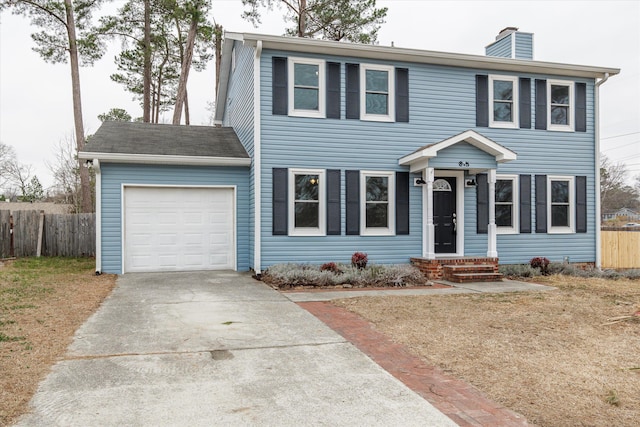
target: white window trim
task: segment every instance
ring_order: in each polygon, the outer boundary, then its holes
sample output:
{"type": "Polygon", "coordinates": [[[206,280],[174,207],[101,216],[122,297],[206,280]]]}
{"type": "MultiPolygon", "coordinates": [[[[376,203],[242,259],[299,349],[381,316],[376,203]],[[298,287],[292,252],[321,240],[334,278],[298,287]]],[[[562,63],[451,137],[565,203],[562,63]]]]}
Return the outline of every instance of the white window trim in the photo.
{"type": "MultiPolygon", "coordinates": [[[[519,179],[518,175],[497,175],[495,180],[508,180],[512,181],[513,188],[512,195],[512,226],[496,226],[497,234],[519,234],[519,179]]],[[[498,205],[497,200],[494,205],[498,205]]]]}
{"type": "Polygon", "coordinates": [[[360,119],[364,121],[395,122],[395,67],[391,66],[375,64],[360,64],[360,119]],[[388,84],[388,114],[384,115],[380,114],[366,114],[366,70],[386,71],[389,77],[388,84]]]}
{"type": "Polygon", "coordinates": [[[325,72],[326,68],[324,60],[311,58],[289,57],[287,62],[288,66],[288,115],[297,117],[326,118],[326,81],[325,72]],[[294,109],[294,100],[295,64],[303,64],[318,65],[318,110],[294,109]]]}
{"type": "Polygon", "coordinates": [[[489,75],[489,126],[495,128],[519,128],[519,81],[518,77],[513,76],[493,75],[489,75]],[[513,86],[512,113],[512,122],[496,121],[494,119],[494,87],[493,83],[495,80],[502,81],[508,81],[512,82],[513,86]]]}
{"type": "Polygon", "coordinates": [[[574,90],[575,84],[573,81],[559,80],[547,80],[547,116],[548,130],[570,132],[574,132],[575,128],[575,107],[574,90]],[[551,87],[552,85],[569,87],[569,118],[568,116],[569,125],[551,124],[551,87]]]}
{"type": "Polygon", "coordinates": [[[289,169],[288,180],[288,232],[289,236],[326,236],[326,171],[323,169],[289,169]],[[319,227],[295,227],[295,175],[318,175],[319,182],[318,186],[319,208],[319,227]]]}
{"type": "Polygon", "coordinates": [[[576,207],[575,192],[575,177],[571,176],[547,176],[547,234],[571,234],[575,233],[575,211],[576,207]],[[569,189],[569,227],[564,227],[552,226],[552,206],[551,202],[552,198],[551,189],[551,185],[552,181],[567,181],[569,189]]]}
{"type": "Polygon", "coordinates": [[[395,235],[395,172],[389,171],[365,171],[360,171],[360,235],[365,236],[380,236],[395,235]],[[389,227],[366,227],[366,177],[387,177],[389,186],[388,191],[388,215],[389,227]]]}

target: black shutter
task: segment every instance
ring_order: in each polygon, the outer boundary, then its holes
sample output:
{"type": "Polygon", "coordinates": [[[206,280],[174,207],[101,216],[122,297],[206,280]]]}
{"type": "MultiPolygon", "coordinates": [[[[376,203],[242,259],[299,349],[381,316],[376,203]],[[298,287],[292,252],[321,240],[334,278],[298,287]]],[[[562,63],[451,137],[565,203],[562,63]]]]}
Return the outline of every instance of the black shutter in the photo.
{"type": "Polygon", "coordinates": [[[404,68],[396,68],[396,79],[395,86],[396,98],[395,102],[396,116],[396,122],[409,122],[409,92],[408,69],[404,68]]]}
{"type": "Polygon", "coordinates": [[[586,104],[586,83],[576,83],[575,88],[576,89],[575,100],[576,105],[575,110],[575,131],[586,132],[586,126],[587,128],[586,119],[587,121],[586,115],[587,111],[586,104]]]}
{"type": "Polygon", "coordinates": [[[272,113],[275,115],[288,115],[288,96],[287,73],[287,58],[279,57],[272,57],[272,113]]]}
{"type": "Polygon", "coordinates": [[[489,210],[489,193],[488,178],[487,174],[477,174],[476,177],[477,217],[477,234],[488,234],[489,210]]]}
{"type": "Polygon", "coordinates": [[[340,170],[327,170],[326,174],[327,180],[327,235],[341,235],[341,214],[340,210],[341,208],[340,191],[341,181],[340,170]]]}
{"type": "Polygon", "coordinates": [[[396,235],[405,235],[409,234],[409,195],[410,181],[409,172],[396,172],[396,235]]]}
{"type": "Polygon", "coordinates": [[[488,75],[476,75],[476,127],[489,127],[489,111],[488,88],[488,75]]]}
{"type": "Polygon", "coordinates": [[[519,211],[520,233],[531,233],[531,175],[519,175],[519,211]]]}
{"type": "Polygon", "coordinates": [[[535,175],[535,187],[536,221],[536,233],[547,233],[547,175],[535,175]]]}
{"type": "Polygon", "coordinates": [[[535,129],[547,130],[547,84],[546,80],[535,79],[535,129]]]}
{"type": "Polygon", "coordinates": [[[326,98],[326,117],[340,119],[340,100],[341,96],[340,69],[340,63],[331,62],[327,62],[327,74],[326,81],[327,79],[326,98]]]}
{"type": "Polygon", "coordinates": [[[359,101],[360,103],[359,94],[359,64],[345,64],[346,70],[346,119],[360,119],[359,101]]]}
{"type": "Polygon", "coordinates": [[[357,170],[345,170],[346,198],[346,235],[359,235],[360,229],[360,199],[359,201],[360,193],[360,172],[357,170]]]}
{"type": "Polygon", "coordinates": [[[528,78],[519,78],[519,127],[525,129],[531,129],[531,80],[528,78]]]}
{"type": "Polygon", "coordinates": [[[272,231],[273,235],[288,235],[288,170],[285,168],[273,168],[273,177],[273,208],[272,231]]]}
{"type": "Polygon", "coordinates": [[[586,176],[576,176],[575,180],[576,202],[576,233],[586,233],[587,231],[587,180],[586,176]]]}

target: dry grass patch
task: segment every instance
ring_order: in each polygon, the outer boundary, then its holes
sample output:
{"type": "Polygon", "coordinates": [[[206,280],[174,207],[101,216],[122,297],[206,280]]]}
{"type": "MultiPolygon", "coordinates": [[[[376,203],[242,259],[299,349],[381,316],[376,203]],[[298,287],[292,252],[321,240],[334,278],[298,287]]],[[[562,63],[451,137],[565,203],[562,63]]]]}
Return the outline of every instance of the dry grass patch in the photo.
{"type": "Polygon", "coordinates": [[[50,367],[63,355],[76,330],[99,306],[115,285],[115,275],[94,276],[95,259],[59,258],[29,258],[5,263],[0,269],[0,373],[0,425],[8,425],[23,413],[38,384],[49,371],[50,367]]]}
{"type": "Polygon", "coordinates": [[[473,384],[494,400],[526,416],[529,421],[541,426],[636,426],[640,417],[640,315],[640,281],[591,279],[562,276],[536,278],[536,282],[556,286],[559,290],[543,292],[407,297],[366,297],[335,302],[373,322],[377,328],[408,348],[418,356],[473,384]]]}

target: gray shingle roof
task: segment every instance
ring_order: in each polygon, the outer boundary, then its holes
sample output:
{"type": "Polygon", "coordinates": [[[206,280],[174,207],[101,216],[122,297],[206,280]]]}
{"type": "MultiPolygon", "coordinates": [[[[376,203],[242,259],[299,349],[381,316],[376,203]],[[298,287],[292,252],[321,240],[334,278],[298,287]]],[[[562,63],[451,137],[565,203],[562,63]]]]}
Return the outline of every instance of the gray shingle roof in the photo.
{"type": "Polygon", "coordinates": [[[217,157],[226,158],[250,158],[233,129],[229,127],[193,126],[110,121],[106,121],[90,139],[85,146],[83,152],[90,153],[110,153],[152,155],[217,157]]]}

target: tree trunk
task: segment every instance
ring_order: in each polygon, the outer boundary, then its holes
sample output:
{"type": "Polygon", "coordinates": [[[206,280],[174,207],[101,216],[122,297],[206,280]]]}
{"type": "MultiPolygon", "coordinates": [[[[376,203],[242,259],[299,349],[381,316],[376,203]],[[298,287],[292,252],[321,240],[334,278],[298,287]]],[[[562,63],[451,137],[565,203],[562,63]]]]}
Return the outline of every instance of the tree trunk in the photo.
{"type": "Polygon", "coordinates": [[[305,37],[306,29],[307,0],[300,0],[300,8],[298,20],[298,37],[305,37]]]}
{"type": "MultiPolygon", "coordinates": [[[[71,0],[65,0],[64,2],[67,22],[66,26],[68,35],[71,72],[73,108],[75,128],[76,144],[77,150],[80,151],[84,148],[85,142],[84,129],[82,113],[81,96],[78,53],[75,24],[72,2],[71,0]]],[[[92,202],[88,168],[79,163],[81,194],[81,212],[88,213],[93,211],[93,204],[92,202]]]]}
{"type": "Polygon", "coordinates": [[[185,92],[184,106],[185,120],[185,124],[190,126],[189,102],[188,104],[188,92],[185,92]]]}
{"type": "Polygon", "coordinates": [[[174,109],[173,119],[172,123],[179,126],[181,119],[184,101],[186,97],[186,87],[191,66],[196,35],[198,27],[198,11],[193,11],[192,19],[187,39],[184,58],[182,64],[181,72],[177,92],[176,103],[174,109]]]}
{"type": "Polygon", "coordinates": [[[151,121],[151,41],[150,14],[151,16],[150,5],[150,0],[144,0],[144,55],[143,62],[144,60],[143,69],[143,122],[148,123],[151,121]]]}
{"type": "Polygon", "coordinates": [[[215,24],[214,30],[215,38],[215,47],[216,69],[215,94],[215,100],[217,101],[219,81],[221,61],[222,36],[222,26],[219,24],[215,24]]]}

